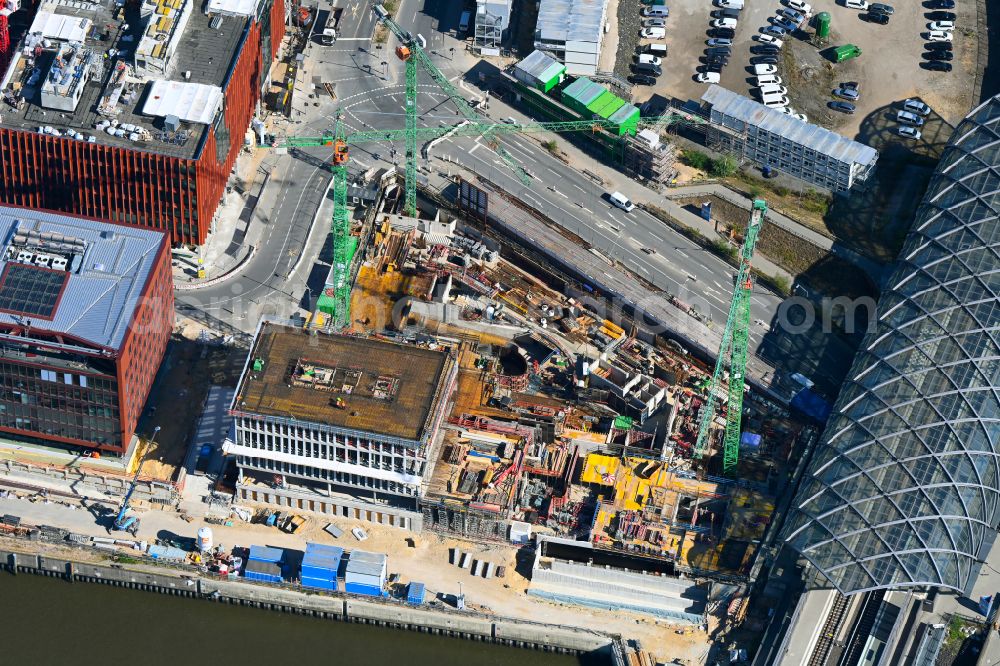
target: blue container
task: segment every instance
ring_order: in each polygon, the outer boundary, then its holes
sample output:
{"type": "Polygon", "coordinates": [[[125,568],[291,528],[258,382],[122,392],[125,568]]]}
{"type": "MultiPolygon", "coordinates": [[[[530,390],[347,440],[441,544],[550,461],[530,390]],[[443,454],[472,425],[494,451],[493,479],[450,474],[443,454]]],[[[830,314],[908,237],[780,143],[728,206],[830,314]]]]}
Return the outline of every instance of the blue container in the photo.
{"type": "Polygon", "coordinates": [[[244,573],[246,579],[260,582],[279,583],[283,580],[281,568],[278,564],[271,562],[264,562],[255,560],[247,561],[244,573]]]}
{"type": "Polygon", "coordinates": [[[307,577],[303,576],[301,580],[301,586],[329,591],[334,591],[338,590],[336,577],[331,580],[327,579],[322,579],[307,577]]]}
{"type": "Polygon", "coordinates": [[[311,543],[307,543],[305,554],[302,561],[301,578],[314,578],[330,580],[336,580],[343,553],[343,548],[311,543]]]}
{"type": "Polygon", "coordinates": [[[278,563],[282,561],[284,556],[284,551],[281,549],[263,546],[259,546],[251,545],[249,555],[249,560],[253,561],[274,563],[278,563]]]}
{"type": "Polygon", "coordinates": [[[423,583],[417,582],[411,582],[408,587],[407,598],[407,602],[413,604],[423,604],[425,599],[425,587],[423,583]]]}
{"type": "Polygon", "coordinates": [[[345,584],[345,592],[368,596],[373,596],[378,597],[383,595],[381,588],[375,586],[349,582],[345,584]]]}

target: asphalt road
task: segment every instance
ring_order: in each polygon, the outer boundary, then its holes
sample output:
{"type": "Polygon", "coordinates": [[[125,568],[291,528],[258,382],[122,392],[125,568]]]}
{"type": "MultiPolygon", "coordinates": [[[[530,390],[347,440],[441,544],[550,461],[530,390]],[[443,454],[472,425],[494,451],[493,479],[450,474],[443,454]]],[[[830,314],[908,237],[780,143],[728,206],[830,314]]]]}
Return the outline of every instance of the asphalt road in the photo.
{"type": "MultiPolygon", "coordinates": [[[[535,177],[531,186],[526,188],[481,140],[451,139],[436,145],[433,155],[447,158],[496,182],[660,288],[697,307],[719,326],[727,319],[734,268],[638,208],[629,214],[608,204],[605,190],[525,137],[506,136],[503,142],[513,157],[535,177]]],[[[212,318],[249,332],[261,314],[302,312],[305,293],[317,294],[327,267],[318,258],[329,225],[321,220],[310,234],[330,178],[323,167],[324,151],[315,149],[276,159],[273,175],[257,209],[266,217],[256,254],[233,279],[194,292],[180,292],[177,301],[212,318]]],[[[341,22],[341,37],[333,47],[309,46],[316,65],[312,75],[336,83],[337,105],[325,102],[290,131],[299,136],[313,135],[331,126],[335,110],[342,110],[348,129],[401,128],[404,124],[403,64],[392,55],[393,38],[380,50],[366,38],[374,26],[365,5],[350,5],[341,22]]],[[[781,298],[760,288],[752,298],[753,318],[767,323],[751,327],[751,351],[779,368],[799,371],[819,379],[826,376],[835,389],[854,352],[836,336],[818,332],[783,337],[777,327],[781,298]]],[[[462,8],[461,0],[403,0],[397,13],[399,24],[427,40],[427,50],[438,67],[470,100],[484,94],[463,79],[478,61],[453,37],[462,8]]],[[[460,118],[441,90],[422,75],[418,86],[421,125],[454,125],[460,118]]],[[[388,166],[403,158],[403,147],[381,143],[352,147],[351,168],[356,172],[375,165],[388,166]]],[[[489,112],[494,119],[521,115],[492,98],[489,112]]],[[[440,169],[445,163],[435,160],[421,164],[421,169],[440,169]]],[[[648,192],[651,203],[659,195],[648,192]]]]}

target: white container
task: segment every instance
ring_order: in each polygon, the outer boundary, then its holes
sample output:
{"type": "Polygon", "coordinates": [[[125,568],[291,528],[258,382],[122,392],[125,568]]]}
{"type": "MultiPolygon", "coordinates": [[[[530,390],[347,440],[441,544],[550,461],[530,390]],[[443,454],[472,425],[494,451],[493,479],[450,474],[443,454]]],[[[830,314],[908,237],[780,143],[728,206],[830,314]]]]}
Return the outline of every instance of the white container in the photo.
{"type": "Polygon", "coordinates": [[[197,535],[197,541],[196,541],[199,551],[203,553],[209,551],[213,548],[213,531],[208,526],[199,528],[197,535]]]}

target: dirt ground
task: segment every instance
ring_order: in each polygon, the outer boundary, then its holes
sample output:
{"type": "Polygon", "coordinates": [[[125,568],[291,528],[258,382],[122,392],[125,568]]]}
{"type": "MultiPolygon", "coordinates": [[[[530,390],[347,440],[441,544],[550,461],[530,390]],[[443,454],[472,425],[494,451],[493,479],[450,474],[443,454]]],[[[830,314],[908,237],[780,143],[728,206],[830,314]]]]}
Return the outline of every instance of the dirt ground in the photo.
{"type": "Polygon", "coordinates": [[[184,458],[190,438],[194,433],[204,400],[212,384],[235,386],[245,358],[245,350],[199,343],[197,337],[201,326],[181,322],[181,334],[172,337],[136,430],[137,435],[149,442],[157,425],[161,428],[152,447],[146,447],[142,475],[165,480],[172,480],[184,458]],[[181,414],[184,418],[173,418],[181,414]]]}
{"type": "MultiPolygon", "coordinates": [[[[708,650],[708,636],[702,631],[684,631],[675,626],[626,612],[607,612],[541,601],[524,594],[529,582],[522,573],[528,570],[529,556],[518,563],[517,551],[509,545],[480,545],[431,533],[416,535],[396,529],[363,523],[370,538],[360,544],[348,531],[356,525],[347,519],[335,522],[346,533],[337,540],[322,530],[328,523],[322,516],[313,516],[294,536],[270,527],[240,523],[231,527],[212,525],[216,543],[230,547],[257,544],[304,551],[306,541],[387,553],[390,573],[399,573],[400,582],[420,581],[425,583],[430,600],[440,593],[453,595],[459,592],[459,581],[470,608],[512,617],[518,617],[621,634],[624,638],[640,640],[644,648],[665,662],[679,657],[692,664],[703,663],[708,650]],[[508,567],[504,579],[472,577],[469,570],[449,564],[449,549],[455,547],[490,562],[508,567]]],[[[104,528],[97,526],[90,512],[70,509],[57,503],[32,502],[0,498],[0,513],[13,513],[29,523],[56,525],[85,534],[106,536],[104,528]]],[[[159,534],[193,536],[201,524],[185,523],[178,514],[167,511],[148,511],[143,514],[139,537],[150,540],[159,534]]],[[[31,546],[29,542],[17,541],[21,551],[31,546]]]]}

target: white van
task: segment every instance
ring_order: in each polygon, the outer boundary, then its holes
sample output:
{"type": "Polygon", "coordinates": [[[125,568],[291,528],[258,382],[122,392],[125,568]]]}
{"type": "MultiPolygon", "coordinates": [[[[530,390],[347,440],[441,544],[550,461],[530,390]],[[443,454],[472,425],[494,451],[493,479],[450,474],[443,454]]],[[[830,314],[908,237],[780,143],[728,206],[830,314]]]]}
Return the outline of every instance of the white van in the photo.
{"type": "Polygon", "coordinates": [[[669,9],[663,5],[654,5],[652,6],[646,7],[642,13],[642,16],[646,18],[667,18],[669,15],[669,9]]]}
{"type": "Polygon", "coordinates": [[[711,26],[717,28],[728,28],[735,29],[738,24],[738,20],[731,18],[719,18],[721,19],[716,19],[711,22],[711,26]]]}
{"type": "Polygon", "coordinates": [[[758,86],[761,86],[771,84],[781,84],[782,82],[781,77],[773,74],[764,74],[756,77],[755,81],[758,86]]]}
{"type": "Polygon", "coordinates": [[[627,212],[631,211],[635,208],[635,204],[628,199],[624,194],[617,191],[609,194],[609,201],[615,206],[627,212]]]}
{"type": "Polygon", "coordinates": [[[714,4],[719,7],[724,8],[732,8],[740,10],[744,9],[744,0],[714,0],[714,4]]]}
{"type": "Polygon", "coordinates": [[[661,61],[660,57],[650,54],[640,54],[638,57],[638,63],[643,64],[654,65],[658,66],[661,65],[661,61]]]}
{"type": "Polygon", "coordinates": [[[665,44],[657,43],[651,43],[646,46],[646,51],[650,54],[658,57],[662,59],[667,57],[667,47],[665,44]]]}
{"type": "Polygon", "coordinates": [[[776,84],[765,84],[758,87],[760,91],[762,96],[771,94],[775,94],[786,95],[788,91],[786,87],[776,84]]]}
{"type": "Polygon", "coordinates": [[[699,72],[696,77],[696,80],[701,83],[718,84],[721,79],[720,73],[716,72],[699,72]]]}
{"type": "Polygon", "coordinates": [[[789,99],[784,95],[777,93],[774,94],[764,95],[762,100],[764,105],[770,108],[774,108],[787,107],[789,104],[789,99]]]}
{"type": "Polygon", "coordinates": [[[776,65],[766,64],[758,64],[754,66],[754,74],[758,76],[762,75],[775,74],[778,72],[776,65]]]}

